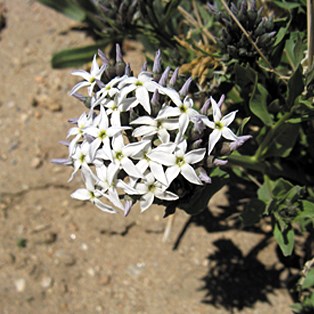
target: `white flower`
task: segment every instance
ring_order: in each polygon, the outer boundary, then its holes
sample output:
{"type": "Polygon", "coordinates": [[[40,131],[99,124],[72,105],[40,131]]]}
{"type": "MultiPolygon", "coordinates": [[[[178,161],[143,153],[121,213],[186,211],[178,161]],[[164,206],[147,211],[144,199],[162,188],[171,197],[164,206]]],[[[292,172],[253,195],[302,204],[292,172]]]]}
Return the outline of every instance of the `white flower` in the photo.
{"type": "Polygon", "coordinates": [[[122,169],[130,176],[134,178],[142,178],[143,176],[142,172],[136,167],[130,158],[138,154],[147,145],[147,141],[136,142],[125,145],[123,139],[123,135],[117,135],[112,138],[112,148],[110,151],[106,151],[103,149],[98,150],[96,157],[102,159],[106,160],[110,160],[115,166],[115,171],[122,169]]]}
{"type": "MultiPolygon", "coordinates": [[[[147,170],[148,166],[150,168],[151,172],[155,178],[157,180],[161,183],[166,186],[168,186],[168,184],[162,164],[152,160],[148,157],[148,155],[152,150],[150,141],[147,141],[147,143],[144,147],[139,153],[139,154],[133,156],[133,159],[138,160],[140,161],[136,164],[136,166],[142,174],[143,173],[147,170]]],[[[156,150],[167,150],[167,147],[160,146],[155,149],[156,150]]]]}
{"type": "Polygon", "coordinates": [[[208,147],[208,154],[209,156],[214,147],[221,137],[233,141],[237,140],[238,137],[234,134],[232,130],[227,127],[232,123],[235,118],[237,111],[232,112],[223,117],[220,108],[219,104],[221,105],[221,100],[218,104],[211,96],[211,101],[213,112],[213,120],[215,121],[210,121],[207,117],[203,117],[202,120],[204,124],[213,130],[209,136],[208,147]]]}
{"type": "Polygon", "coordinates": [[[126,205],[121,202],[118,192],[117,187],[123,190],[125,194],[131,195],[138,194],[137,191],[121,180],[117,178],[116,166],[112,163],[107,167],[103,164],[100,166],[96,167],[97,178],[98,178],[97,184],[101,189],[101,191],[106,198],[112,202],[116,207],[125,211],[126,205]]]}
{"type": "Polygon", "coordinates": [[[190,121],[193,121],[194,118],[201,115],[193,108],[194,103],[192,99],[189,97],[185,97],[184,101],[182,103],[181,101],[179,93],[172,95],[172,99],[175,103],[177,107],[168,106],[164,106],[161,110],[159,114],[160,119],[168,117],[179,117],[179,131],[177,135],[176,142],[180,142],[188,127],[190,121]]]}
{"type": "Polygon", "coordinates": [[[74,151],[76,144],[82,139],[84,132],[84,130],[92,124],[92,116],[90,113],[88,114],[84,112],[79,118],[76,123],[78,125],[77,126],[72,128],[68,131],[67,138],[71,136],[75,136],[74,137],[69,144],[69,153],[71,156],[74,151]]]}
{"type": "Polygon", "coordinates": [[[96,84],[96,80],[100,80],[102,75],[105,70],[106,66],[104,65],[99,68],[96,58],[96,55],[94,55],[91,68],[90,73],[84,70],[77,70],[72,72],[72,75],[81,76],[85,81],[80,82],[75,85],[72,89],[70,93],[72,95],[76,92],[83,87],[88,87],[88,92],[89,96],[92,96],[94,87],[96,84]]]}
{"type": "Polygon", "coordinates": [[[102,194],[99,190],[95,189],[95,186],[93,178],[90,172],[83,169],[82,170],[82,176],[85,183],[86,188],[80,188],[71,194],[71,197],[79,200],[88,201],[92,202],[95,205],[100,209],[105,212],[110,213],[116,213],[116,211],[111,207],[105,204],[99,199],[102,195],[102,194]]]}
{"type": "Polygon", "coordinates": [[[121,112],[124,112],[129,110],[131,106],[135,99],[135,97],[127,98],[123,99],[119,93],[117,93],[114,98],[115,99],[106,99],[103,103],[103,104],[107,109],[106,111],[108,115],[111,115],[110,120],[111,124],[114,126],[121,126],[121,122],[120,117],[121,112]]]}
{"type": "Polygon", "coordinates": [[[202,185],[201,181],[198,177],[195,171],[191,165],[201,161],[205,157],[206,150],[203,148],[192,150],[186,153],[187,145],[186,141],[183,141],[177,145],[174,151],[171,147],[168,151],[154,150],[147,156],[155,162],[158,162],[168,167],[166,171],[166,175],[168,183],[169,184],[181,173],[184,178],[193,184],[202,185]]]}
{"type": "Polygon", "coordinates": [[[94,159],[97,150],[102,143],[105,150],[111,150],[109,138],[115,135],[125,129],[130,127],[115,127],[109,126],[108,118],[105,110],[103,106],[100,106],[100,113],[94,120],[93,126],[89,127],[90,128],[85,129],[84,133],[93,136],[95,139],[91,142],[90,147],[90,153],[91,159],[94,159]]]}
{"type": "Polygon", "coordinates": [[[129,123],[132,124],[143,124],[143,126],[138,127],[133,131],[132,136],[137,137],[144,137],[144,138],[153,136],[156,134],[161,142],[166,143],[170,141],[170,135],[168,131],[175,130],[179,128],[179,124],[177,119],[171,119],[161,118],[157,115],[155,119],[149,116],[142,116],[129,123]]]}
{"type": "Polygon", "coordinates": [[[76,146],[74,154],[71,156],[73,163],[74,170],[73,171],[70,177],[69,182],[73,179],[75,174],[81,167],[81,170],[85,169],[89,171],[91,171],[88,164],[91,163],[90,155],[89,152],[90,148],[90,144],[86,141],[85,141],[80,145],[76,146]]]}
{"type": "Polygon", "coordinates": [[[134,77],[130,77],[122,81],[118,86],[121,90],[121,95],[124,97],[131,92],[135,92],[135,96],[136,98],[132,104],[132,108],[140,104],[141,104],[148,114],[151,114],[151,109],[150,105],[149,92],[153,92],[157,89],[161,87],[159,84],[154,81],[152,75],[148,72],[142,72],[138,74],[138,78],[134,77]]]}
{"type": "Polygon", "coordinates": [[[153,204],[154,200],[155,197],[160,199],[163,200],[171,201],[175,200],[179,198],[176,194],[172,193],[173,192],[166,191],[166,187],[161,184],[160,182],[156,181],[152,173],[148,173],[145,177],[145,178],[146,179],[139,183],[137,183],[135,187],[139,194],[141,194],[140,203],[141,210],[142,212],[146,210],[153,204]]]}
{"type": "Polygon", "coordinates": [[[119,88],[116,87],[117,84],[127,78],[127,76],[125,75],[121,77],[116,77],[114,78],[102,87],[101,88],[96,94],[96,97],[101,100],[102,99],[108,96],[111,98],[120,91],[119,88]]]}

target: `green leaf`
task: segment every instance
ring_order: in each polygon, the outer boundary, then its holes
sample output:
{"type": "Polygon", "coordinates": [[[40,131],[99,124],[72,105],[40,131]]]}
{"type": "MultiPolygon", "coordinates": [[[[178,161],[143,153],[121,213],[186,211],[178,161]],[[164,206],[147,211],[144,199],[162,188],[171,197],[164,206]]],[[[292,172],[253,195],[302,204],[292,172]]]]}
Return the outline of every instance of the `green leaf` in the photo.
{"type": "Polygon", "coordinates": [[[299,32],[295,32],[290,34],[290,37],[286,42],[285,50],[287,54],[288,59],[292,66],[295,71],[299,65],[304,57],[304,52],[306,48],[304,44],[303,43],[301,36],[299,32]]]}
{"type": "Polygon", "coordinates": [[[274,228],[273,233],[276,240],[284,256],[288,256],[292,253],[294,245],[294,232],[290,224],[283,230],[281,230],[279,225],[276,221],[274,228]]]}
{"type": "Polygon", "coordinates": [[[266,157],[288,157],[293,149],[297,139],[299,135],[299,131],[300,125],[296,124],[285,123],[280,126],[276,131],[264,155],[266,157]]]}
{"type": "Polygon", "coordinates": [[[290,190],[294,187],[292,183],[282,178],[276,180],[272,190],[273,197],[276,199],[281,200],[281,199],[286,197],[290,190]]]}
{"type": "Polygon", "coordinates": [[[293,2],[288,2],[284,0],[277,0],[277,1],[275,0],[274,3],[275,4],[279,7],[286,10],[290,10],[301,7],[301,4],[299,3],[295,3],[295,1],[293,2]]]}
{"type": "Polygon", "coordinates": [[[273,47],[275,47],[281,43],[287,33],[289,24],[287,25],[285,26],[287,27],[281,27],[277,33],[276,35],[276,39],[274,45],[273,43],[273,47]]]}
{"type": "Polygon", "coordinates": [[[251,117],[248,117],[244,118],[237,132],[237,135],[242,135],[244,132],[244,128],[249,121],[250,121],[251,117]]]}
{"type": "Polygon", "coordinates": [[[259,188],[257,192],[258,198],[259,200],[263,201],[266,205],[269,204],[273,197],[272,191],[274,186],[275,186],[275,182],[271,180],[266,176],[264,176],[264,181],[263,185],[259,188]]]}
{"type": "Polygon", "coordinates": [[[297,69],[293,74],[288,83],[288,93],[287,102],[288,108],[291,108],[292,104],[293,105],[296,98],[298,96],[303,92],[304,88],[303,77],[303,72],[302,67],[300,64],[297,69]]]}
{"type": "Polygon", "coordinates": [[[90,62],[94,54],[96,54],[98,49],[101,49],[107,46],[113,39],[107,38],[109,39],[102,40],[92,45],[78,48],[73,48],[60,51],[53,55],[51,62],[53,68],[62,68],[79,66],[85,63],[90,62]]]}
{"type": "Polygon", "coordinates": [[[314,286],[314,268],[312,268],[307,274],[302,285],[302,289],[306,289],[310,288],[314,286]]]}
{"type": "Polygon", "coordinates": [[[39,2],[55,10],[72,19],[76,21],[82,22],[86,19],[86,14],[83,8],[81,8],[79,4],[74,0],[64,0],[60,1],[56,0],[36,0],[39,2]]]}
{"type": "Polygon", "coordinates": [[[268,112],[267,107],[267,99],[268,93],[264,86],[259,83],[257,83],[255,87],[249,103],[249,105],[250,109],[254,115],[258,117],[265,125],[270,126],[274,123],[273,122],[272,115],[268,112]]]}

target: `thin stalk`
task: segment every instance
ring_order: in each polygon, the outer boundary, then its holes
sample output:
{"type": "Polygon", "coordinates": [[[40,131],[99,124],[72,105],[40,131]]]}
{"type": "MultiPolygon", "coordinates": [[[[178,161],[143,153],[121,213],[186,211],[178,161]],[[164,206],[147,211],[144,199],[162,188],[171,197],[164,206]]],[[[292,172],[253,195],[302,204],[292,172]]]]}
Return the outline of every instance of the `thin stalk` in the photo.
{"type": "Polygon", "coordinates": [[[186,11],[182,6],[178,6],[178,10],[186,19],[190,24],[191,25],[197,28],[201,28],[203,32],[213,43],[217,43],[216,38],[205,28],[203,24],[199,24],[198,21],[195,20],[193,16],[186,11]]]}
{"type": "Polygon", "coordinates": [[[314,0],[307,0],[307,27],[308,47],[308,68],[311,68],[313,62],[314,50],[314,0]]]}

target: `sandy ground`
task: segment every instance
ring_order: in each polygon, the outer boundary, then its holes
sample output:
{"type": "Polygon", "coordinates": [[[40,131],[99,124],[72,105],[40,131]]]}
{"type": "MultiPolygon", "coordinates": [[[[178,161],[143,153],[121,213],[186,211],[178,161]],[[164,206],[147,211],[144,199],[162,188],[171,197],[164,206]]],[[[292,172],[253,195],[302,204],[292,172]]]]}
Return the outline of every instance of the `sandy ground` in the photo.
{"type": "MultiPolygon", "coordinates": [[[[66,150],[57,142],[64,139],[69,126],[66,119],[78,116],[84,109],[80,103],[68,96],[68,92],[77,81],[70,74],[71,70],[51,70],[49,61],[52,53],[64,48],[82,45],[91,41],[83,34],[69,31],[72,21],[32,1],[11,0],[5,2],[7,9],[7,26],[0,34],[1,81],[0,88],[0,210],[0,314],[102,313],[117,314],[147,313],[152,314],[211,313],[218,314],[233,313],[260,314],[264,313],[281,314],[290,313],[291,298],[286,288],[285,275],[274,251],[274,243],[270,242],[259,250],[254,249],[263,239],[263,235],[250,231],[236,230],[216,218],[227,209],[232,212],[232,207],[228,206],[225,190],[215,196],[209,204],[209,211],[192,220],[183,212],[178,212],[168,242],[162,243],[162,237],[166,222],[163,218],[163,207],[153,207],[141,216],[137,209],[128,217],[101,213],[96,207],[70,199],[70,193],[80,185],[78,181],[67,183],[71,170],[50,164],[50,159],[58,157],[66,157],[66,150]]],[[[137,69],[144,58],[137,52],[131,51],[125,57],[137,69]]]]}

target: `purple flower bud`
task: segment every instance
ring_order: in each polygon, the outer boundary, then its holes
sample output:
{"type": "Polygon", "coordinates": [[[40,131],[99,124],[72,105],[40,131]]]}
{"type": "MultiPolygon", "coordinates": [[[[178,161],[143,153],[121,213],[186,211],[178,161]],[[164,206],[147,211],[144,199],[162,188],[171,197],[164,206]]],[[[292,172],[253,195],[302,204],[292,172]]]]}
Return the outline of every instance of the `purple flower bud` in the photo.
{"type": "Polygon", "coordinates": [[[207,112],[211,103],[211,100],[209,99],[207,99],[204,104],[200,110],[200,113],[204,115],[207,115],[207,112]]]}
{"type": "Polygon", "coordinates": [[[147,71],[147,63],[146,60],[142,66],[141,70],[142,72],[147,71]]]}
{"type": "Polygon", "coordinates": [[[97,85],[100,89],[105,87],[106,85],[101,81],[96,79],[96,83],[97,85]]]}
{"type": "Polygon", "coordinates": [[[205,183],[207,184],[211,184],[212,182],[211,178],[208,176],[204,168],[202,167],[200,167],[196,169],[196,171],[200,180],[205,183]]]}
{"type": "Polygon", "coordinates": [[[214,159],[213,164],[214,165],[219,167],[220,166],[225,166],[228,162],[228,160],[214,159]]]}
{"type": "Polygon", "coordinates": [[[203,140],[201,139],[197,139],[199,140],[194,141],[191,146],[192,149],[197,149],[202,147],[203,140]]]}
{"type": "Polygon", "coordinates": [[[117,64],[119,62],[125,63],[124,62],[122,54],[121,48],[119,44],[116,44],[116,60],[117,64]]]}
{"type": "Polygon", "coordinates": [[[160,96],[159,98],[160,95],[157,89],[156,89],[153,94],[153,95],[151,99],[151,103],[153,106],[160,105],[160,101],[159,103],[160,96]]]}
{"type": "Polygon", "coordinates": [[[104,52],[99,49],[98,50],[98,54],[104,65],[105,65],[109,64],[109,60],[106,56],[104,52]]]}
{"type": "Polygon", "coordinates": [[[69,143],[71,142],[63,140],[58,142],[61,143],[59,144],[66,146],[67,147],[71,144],[69,143]]]}
{"type": "Polygon", "coordinates": [[[175,85],[178,78],[179,71],[179,67],[177,67],[173,73],[169,82],[169,86],[172,87],[175,85]]]}
{"type": "Polygon", "coordinates": [[[162,70],[161,63],[161,53],[160,49],[158,49],[155,56],[153,67],[153,73],[158,74],[160,74],[162,70]]]}
{"type": "Polygon", "coordinates": [[[130,64],[128,63],[127,65],[126,63],[125,72],[124,74],[128,76],[131,76],[132,71],[131,70],[130,64]]]}
{"type": "Polygon", "coordinates": [[[72,165],[72,160],[70,159],[62,158],[58,158],[56,159],[52,159],[50,162],[54,164],[61,165],[72,165]]]}
{"type": "Polygon", "coordinates": [[[187,81],[184,83],[179,92],[180,96],[183,97],[187,95],[188,93],[188,91],[192,81],[192,77],[189,77],[187,81]]]}
{"type": "Polygon", "coordinates": [[[239,136],[237,139],[237,140],[231,142],[229,147],[231,151],[233,151],[237,149],[245,143],[248,139],[252,138],[252,136],[250,135],[246,135],[242,136],[239,136]]]}
{"type": "Polygon", "coordinates": [[[166,85],[168,78],[170,70],[170,67],[168,66],[163,73],[158,83],[163,86],[167,86],[166,85]]]}
{"type": "Polygon", "coordinates": [[[220,99],[218,103],[218,104],[219,109],[222,105],[225,99],[225,95],[221,95],[220,99]]]}
{"type": "Polygon", "coordinates": [[[194,139],[198,139],[203,136],[203,132],[206,128],[205,124],[203,123],[202,119],[198,118],[193,120],[194,124],[193,127],[191,131],[191,138],[194,139]]]}
{"type": "Polygon", "coordinates": [[[79,119],[80,118],[72,118],[68,119],[68,122],[72,124],[77,124],[77,123],[79,119]]]}

